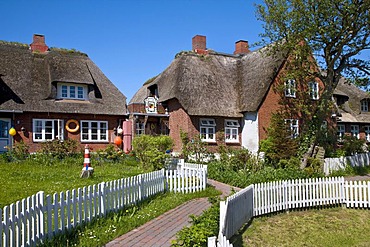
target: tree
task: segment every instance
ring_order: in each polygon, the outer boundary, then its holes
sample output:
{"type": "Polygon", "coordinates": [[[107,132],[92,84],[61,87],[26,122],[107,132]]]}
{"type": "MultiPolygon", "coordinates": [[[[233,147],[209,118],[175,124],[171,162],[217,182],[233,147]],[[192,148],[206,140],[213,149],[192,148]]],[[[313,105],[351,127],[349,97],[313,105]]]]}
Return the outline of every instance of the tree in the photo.
{"type": "Polygon", "coordinates": [[[257,18],[264,22],[264,32],[262,36],[262,44],[273,43],[273,52],[285,52],[294,58],[290,72],[300,73],[300,78],[318,78],[323,82],[325,87],[321,96],[319,104],[314,113],[315,120],[307,130],[311,131],[310,142],[315,144],[319,136],[320,127],[330,106],[332,95],[341,77],[343,76],[358,84],[365,85],[370,84],[370,62],[360,58],[361,52],[370,49],[370,0],[264,0],[264,4],[257,5],[257,18]]]}
{"type": "Polygon", "coordinates": [[[370,0],[264,0],[264,5],[257,5],[257,13],[258,19],[264,22],[264,27],[265,33],[261,36],[270,40],[263,39],[263,43],[270,42],[275,42],[277,50],[290,50],[297,49],[297,43],[303,41],[309,46],[310,50],[316,58],[321,69],[323,69],[312,72],[314,76],[320,78],[325,85],[324,98],[330,98],[339,81],[340,77],[344,75],[363,84],[370,82],[370,62],[359,58],[360,52],[370,49],[370,0]]]}

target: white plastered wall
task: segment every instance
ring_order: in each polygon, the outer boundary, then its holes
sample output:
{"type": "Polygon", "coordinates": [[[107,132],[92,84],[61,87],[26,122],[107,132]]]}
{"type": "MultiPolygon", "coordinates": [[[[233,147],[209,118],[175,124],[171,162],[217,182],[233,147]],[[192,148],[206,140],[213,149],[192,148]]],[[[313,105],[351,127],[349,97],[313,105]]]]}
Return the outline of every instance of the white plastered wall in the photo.
{"type": "Polygon", "coordinates": [[[257,154],[259,146],[258,122],[258,116],[257,112],[247,112],[245,113],[244,113],[242,129],[242,146],[250,151],[255,154],[257,154]]]}

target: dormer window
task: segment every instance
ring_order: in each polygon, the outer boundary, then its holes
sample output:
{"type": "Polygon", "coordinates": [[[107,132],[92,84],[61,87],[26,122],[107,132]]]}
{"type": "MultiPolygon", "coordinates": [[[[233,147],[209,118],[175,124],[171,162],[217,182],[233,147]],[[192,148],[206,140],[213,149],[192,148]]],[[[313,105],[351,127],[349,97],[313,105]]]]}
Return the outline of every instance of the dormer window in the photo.
{"type": "Polygon", "coordinates": [[[155,84],[149,87],[148,88],[149,92],[149,96],[155,97],[159,98],[158,89],[158,88],[157,84],[155,84]]]}
{"type": "Polygon", "coordinates": [[[58,85],[58,98],[61,99],[72,99],[83,100],[87,100],[87,86],[85,85],[76,84],[68,83],[61,83],[59,84],[58,85]]]}
{"type": "Polygon", "coordinates": [[[318,100],[319,98],[319,87],[317,82],[309,82],[309,92],[310,98],[314,100],[318,100]]]}
{"type": "Polygon", "coordinates": [[[361,112],[368,112],[368,99],[364,99],[362,100],[361,101],[361,112]]]}
{"type": "Polygon", "coordinates": [[[284,83],[285,89],[284,87],[285,96],[288,97],[294,97],[295,99],[296,95],[296,83],[294,79],[290,79],[288,80],[284,83]]]}

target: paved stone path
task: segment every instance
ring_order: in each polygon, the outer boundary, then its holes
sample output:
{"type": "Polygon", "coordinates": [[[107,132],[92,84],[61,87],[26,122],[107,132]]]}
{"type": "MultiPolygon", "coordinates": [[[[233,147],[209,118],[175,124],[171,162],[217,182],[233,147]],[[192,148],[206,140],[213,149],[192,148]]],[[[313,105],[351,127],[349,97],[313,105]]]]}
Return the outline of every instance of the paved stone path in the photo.
{"type": "MultiPolygon", "coordinates": [[[[199,198],[187,202],[169,211],[158,217],[135,229],[119,237],[105,245],[107,247],[166,247],[171,246],[171,240],[176,239],[176,233],[181,230],[185,226],[190,226],[190,215],[199,215],[211,206],[207,198],[199,198]]],[[[214,186],[218,190],[222,192],[222,198],[230,194],[232,190],[230,186],[210,179],[208,179],[208,183],[214,186]]],[[[238,190],[238,188],[234,188],[234,190],[238,190]]]]}

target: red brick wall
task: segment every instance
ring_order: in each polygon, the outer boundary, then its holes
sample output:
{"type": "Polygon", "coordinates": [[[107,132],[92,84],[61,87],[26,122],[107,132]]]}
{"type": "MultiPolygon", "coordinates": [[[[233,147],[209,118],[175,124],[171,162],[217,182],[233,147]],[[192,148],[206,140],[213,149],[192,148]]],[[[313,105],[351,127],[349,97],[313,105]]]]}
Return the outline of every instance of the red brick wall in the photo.
{"type": "MultiPolygon", "coordinates": [[[[169,120],[170,132],[170,136],[174,141],[174,152],[181,152],[182,146],[180,135],[180,130],[187,133],[190,140],[200,135],[199,128],[199,123],[201,118],[210,118],[215,119],[216,123],[216,139],[220,132],[224,132],[224,120],[232,118],[215,117],[211,117],[189,116],[177,100],[174,99],[169,101],[168,105],[169,105],[170,116],[169,120]]],[[[209,147],[207,147],[210,152],[218,152],[219,145],[224,144],[224,141],[217,141],[213,143],[207,143],[209,147]]],[[[241,146],[241,128],[239,128],[239,143],[227,143],[226,145],[233,148],[239,149],[241,146]]],[[[234,119],[237,120],[241,121],[241,119],[234,119]]]]}
{"type": "Polygon", "coordinates": [[[14,136],[15,143],[23,140],[30,147],[29,152],[35,152],[40,148],[41,144],[33,141],[33,129],[32,122],[34,118],[41,119],[59,119],[64,120],[64,125],[70,119],[74,119],[78,121],[85,120],[108,121],[108,136],[109,142],[97,143],[90,142],[86,142],[80,143],[81,138],[80,132],[81,128],[75,133],[68,132],[64,126],[64,139],[72,139],[77,140],[80,144],[81,149],[87,144],[88,144],[92,151],[106,148],[109,143],[113,143],[114,136],[113,132],[113,128],[117,127],[119,123],[119,120],[123,120],[124,117],[104,115],[75,115],[71,114],[41,113],[27,113],[19,114],[15,114],[14,122],[14,126],[18,134],[14,136]],[[21,130],[22,126],[26,130],[24,134],[21,130]]]}
{"type": "MultiPolygon", "coordinates": [[[[267,130],[271,122],[271,118],[272,114],[277,112],[283,106],[279,104],[281,97],[286,97],[281,95],[281,92],[278,91],[279,84],[285,83],[281,79],[286,72],[286,66],[284,65],[274,80],[267,93],[264,100],[261,105],[258,111],[259,135],[259,141],[263,140],[267,138],[267,130]]],[[[304,94],[308,93],[308,80],[307,83],[303,85],[301,84],[296,85],[297,92],[295,96],[299,97],[298,91],[300,91],[304,94]]],[[[319,94],[323,93],[324,85],[319,79],[315,80],[319,83],[319,94]]],[[[311,110],[313,111],[317,101],[313,100],[310,102],[312,106],[311,110]]],[[[294,103],[297,98],[291,98],[286,101],[294,103]]],[[[299,112],[297,117],[300,116],[299,112]]]]}
{"type": "MultiPolygon", "coordinates": [[[[143,103],[133,103],[128,105],[128,111],[131,113],[146,113],[145,106],[145,104],[143,103]]],[[[158,114],[163,114],[165,113],[165,109],[162,104],[158,104],[157,106],[157,110],[158,114]]]]}

